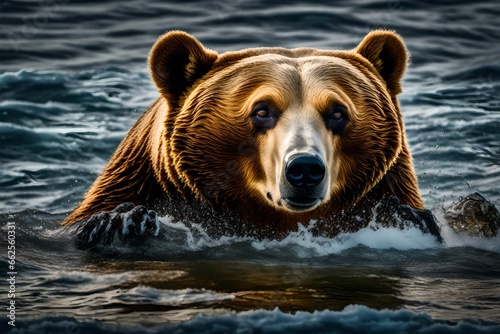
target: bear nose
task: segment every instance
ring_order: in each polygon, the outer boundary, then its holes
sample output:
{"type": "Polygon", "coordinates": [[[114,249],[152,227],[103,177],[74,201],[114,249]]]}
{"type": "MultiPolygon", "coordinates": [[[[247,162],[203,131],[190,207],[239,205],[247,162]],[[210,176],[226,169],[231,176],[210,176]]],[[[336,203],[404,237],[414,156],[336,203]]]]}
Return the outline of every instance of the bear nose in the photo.
{"type": "Polygon", "coordinates": [[[286,178],[291,185],[298,188],[310,188],[319,185],[325,176],[325,166],[322,160],[318,156],[307,154],[301,154],[299,155],[295,155],[290,158],[285,168],[285,172],[286,178]]]}

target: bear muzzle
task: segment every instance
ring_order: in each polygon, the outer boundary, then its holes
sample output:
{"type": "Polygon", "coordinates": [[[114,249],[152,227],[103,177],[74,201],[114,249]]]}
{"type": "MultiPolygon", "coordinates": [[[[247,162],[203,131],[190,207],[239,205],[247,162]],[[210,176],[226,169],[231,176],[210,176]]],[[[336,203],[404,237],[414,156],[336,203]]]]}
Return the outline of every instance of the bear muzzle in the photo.
{"type": "Polygon", "coordinates": [[[315,155],[307,154],[298,154],[291,157],[287,163],[285,169],[285,175],[288,182],[295,188],[310,188],[319,185],[324,178],[325,174],[325,166],[321,158],[315,155]]]}
{"type": "Polygon", "coordinates": [[[298,153],[288,157],[284,165],[284,177],[282,177],[279,185],[281,198],[279,204],[282,204],[285,209],[298,212],[311,210],[317,207],[325,197],[327,190],[327,183],[325,182],[326,172],[326,166],[322,158],[316,154],[304,153],[298,153]]]}

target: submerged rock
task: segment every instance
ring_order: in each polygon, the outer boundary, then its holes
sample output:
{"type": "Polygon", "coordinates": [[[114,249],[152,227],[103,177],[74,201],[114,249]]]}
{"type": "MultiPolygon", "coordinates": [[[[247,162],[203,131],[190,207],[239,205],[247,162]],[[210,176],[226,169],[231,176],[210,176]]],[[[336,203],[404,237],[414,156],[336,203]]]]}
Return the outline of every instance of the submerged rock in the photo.
{"type": "Polygon", "coordinates": [[[483,196],[476,192],[467,196],[447,209],[445,211],[445,219],[449,226],[457,233],[481,237],[495,237],[500,229],[500,213],[493,204],[486,200],[483,196]]]}

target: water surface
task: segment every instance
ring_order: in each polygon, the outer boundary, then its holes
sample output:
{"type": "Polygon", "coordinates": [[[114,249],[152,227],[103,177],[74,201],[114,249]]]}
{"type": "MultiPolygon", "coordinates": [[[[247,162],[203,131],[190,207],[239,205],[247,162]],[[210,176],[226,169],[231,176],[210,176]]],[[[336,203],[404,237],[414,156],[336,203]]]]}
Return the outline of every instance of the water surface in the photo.
{"type": "MultiPolygon", "coordinates": [[[[366,230],[332,239],[314,238],[305,226],[282,241],[229,238],[214,239],[163,216],[161,235],[138,247],[116,244],[91,252],[77,250],[69,239],[57,232],[58,223],[76,205],[133,123],[158,95],[148,75],[146,59],[150,48],[159,35],[171,29],[187,30],[209,47],[220,52],[258,46],[313,47],[325,49],[351,49],[373,28],[395,29],[404,37],[412,57],[400,97],[408,138],[425,203],[442,222],[442,208],[476,190],[500,208],[500,29],[500,7],[497,1],[464,2],[426,1],[275,2],[228,0],[171,2],[149,1],[93,1],[63,0],[46,1],[0,1],[0,129],[0,221],[3,228],[0,249],[6,249],[8,221],[16,225],[17,314],[15,330],[27,332],[58,332],[93,333],[136,332],[148,328],[152,332],[277,332],[327,332],[333,329],[380,333],[390,331],[410,333],[500,331],[500,237],[487,240],[459,237],[444,228],[444,245],[416,230],[366,230]]],[[[5,256],[0,262],[2,275],[9,271],[5,256]]],[[[4,319],[0,323],[2,330],[13,330],[4,319]]]]}

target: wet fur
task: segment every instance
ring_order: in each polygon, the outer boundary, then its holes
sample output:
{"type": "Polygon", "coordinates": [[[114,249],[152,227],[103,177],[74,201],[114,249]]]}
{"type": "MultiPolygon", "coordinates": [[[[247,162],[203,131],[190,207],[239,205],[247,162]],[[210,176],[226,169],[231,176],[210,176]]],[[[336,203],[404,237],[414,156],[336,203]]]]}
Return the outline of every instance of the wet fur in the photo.
{"type": "MultiPolygon", "coordinates": [[[[205,48],[191,36],[181,32],[172,32],[160,38],[150,54],[150,65],[153,79],[159,88],[161,95],[136,123],[121,143],[105,168],[85,196],[84,200],[67,218],[63,224],[69,225],[87,218],[95,212],[112,209],[124,202],[130,202],[168,213],[179,219],[201,220],[208,227],[224,220],[239,234],[257,229],[282,233],[295,229],[297,222],[307,223],[310,219],[321,218],[340,232],[338,215],[343,209],[354,214],[364,211],[386,195],[394,195],[403,203],[417,209],[424,209],[421,199],[396,95],[401,91],[400,80],[405,70],[408,56],[400,36],[388,31],[374,31],[354,51],[329,51],[304,48],[291,50],[280,48],[254,48],[220,55],[205,48]],[[363,101],[354,101],[364,109],[354,115],[345,133],[334,139],[338,179],[342,184],[331,196],[330,201],[312,211],[301,213],[286,212],[273,206],[252,186],[267,177],[260,158],[264,137],[256,134],[248,120],[251,96],[263,85],[276,82],[275,73],[265,72],[265,63],[253,62],[258,56],[285,63],[301,57],[338,57],[360,72],[367,85],[355,86],[363,91],[363,101]],[[224,84],[218,86],[210,85],[214,77],[224,84]],[[252,76],[256,71],[262,75],[252,76]],[[251,77],[251,81],[240,79],[251,77]]],[[[268,93],[279,103],[285,104],[290,97],[277,94],[280,81],[289,82],[293,90],[301,90],[294,77],[279,78],[275,91],[271,88],[268,93]]],[[[360,94],[353,91],[351,78],[340,76],[339,81],[347,95],[359,100],[360,94]]],[[[358,230],[366,222],[346,230],[358,230]]],[[[319,95],[318,104],[325,103],[319,95]]]]}

